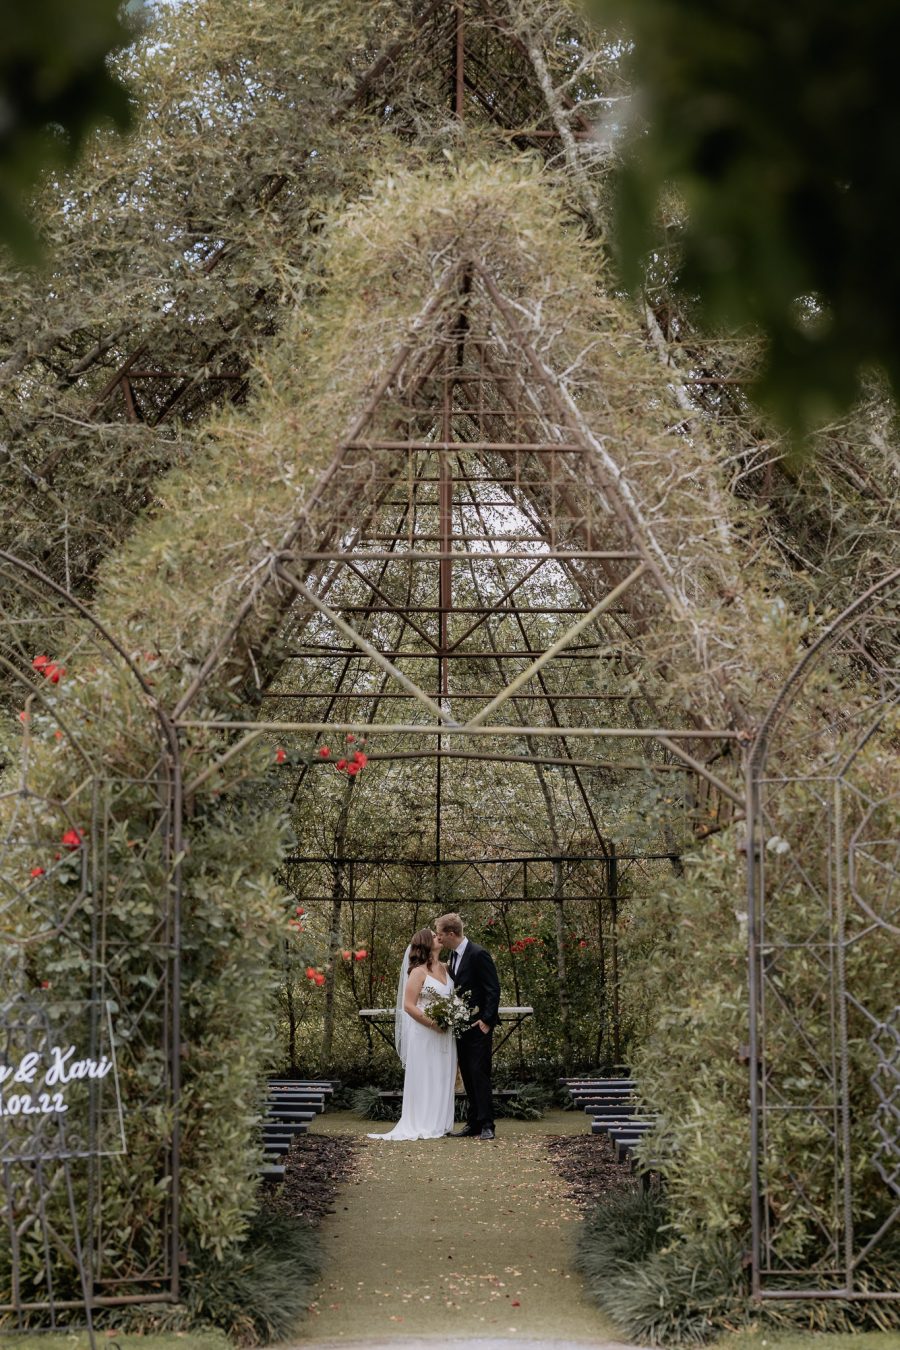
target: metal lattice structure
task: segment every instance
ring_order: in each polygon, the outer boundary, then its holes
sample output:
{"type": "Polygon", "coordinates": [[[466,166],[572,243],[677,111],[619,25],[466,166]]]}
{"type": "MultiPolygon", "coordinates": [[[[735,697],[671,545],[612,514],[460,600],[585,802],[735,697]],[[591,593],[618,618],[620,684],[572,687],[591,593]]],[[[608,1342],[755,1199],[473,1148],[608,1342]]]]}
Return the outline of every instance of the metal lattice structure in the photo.
{"type": "Polygon", "coordinates": [[[105,1054],[117,1065],[115,1076],[89,1083],[76,1105],[56,1103],[38,1079],[5,1082],[0,1120],[0,1166],[6,1201],[3,1228],[10,1267],[4,1270],[0,1314],[11,1314],[20,1327],[36,1316],[54,1326],[70,1321],[74,1310],[174,1298],[178,1292],[179,894],[180,804],[177,741],[140,668],[80,602],[28,564],[2,553],[0,563],[5,596],[16,596],[16,608],[2,613],[0,663],[5,698],[19,706],[23,733],[4,839],[0,840],[0,1053],[10,1069],[28,1052],[45,1060],[54,1043],[99,1063],[105,1054]],[[172,1183],[141,1199],[150,1222],[125,1240],[115,1224],[117,1209],[135,1181],[127,1154],[129,1119],[146,1112],[171,1121],[161,1136],[157,1173],[172,1183]],[[129,729],[134,768],[125,772],[98,745],[93,729],[104,724],[118,681],[132,682],[139,717],[129,729]],[[54,735],[61,753],[80,760],[78,786],[61,798],[54,793],[34,744],[54,735]],[[58,702],[52,677],[34,665],[35,634],[54,651],[54,664],[81,671],[82,691],[58,702]],[[142,903],[120,854],[122,836],[135,816],[147,824],[127,846],[134,870],[159,879],[151,904],[142,903]]]}
{"type": "Polygon", "coordinates": [[[811,647],[777,697],[755,740],[749,763],[751,1048],[754,1290],[763,1297],[898,1298],[871,1278],[871,1263],[900,1217],[900,1049],[896,984],[900,940],[900,835],[895,788],[881,786],[871,752],[880,744],[896,747],[900,683],[896,644],[900,573],[894,572],[861,596],[811,647]],[[860,1217],[856,1193],[876,1173],[883,1203],[876,1213],[860,1217]],[[839,718],[824,718],[816,699],[821,687],[842,689],[839,718]]]}

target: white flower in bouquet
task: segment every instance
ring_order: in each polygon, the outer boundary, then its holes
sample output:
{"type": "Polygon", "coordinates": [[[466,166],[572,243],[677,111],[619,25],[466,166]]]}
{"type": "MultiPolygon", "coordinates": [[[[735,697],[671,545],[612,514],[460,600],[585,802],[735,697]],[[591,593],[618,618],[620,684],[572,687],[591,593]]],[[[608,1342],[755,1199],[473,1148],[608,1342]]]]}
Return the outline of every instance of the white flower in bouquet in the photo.
{"type": "Polygon", "coordinates": [[[425,999],[425,1012],[442,1030],[456,1035],[468,1030],[478,1009],[470,1006],[468,995],[461,995],[455,992],[445,997],[432,989],[427,989],[425,999]]]}

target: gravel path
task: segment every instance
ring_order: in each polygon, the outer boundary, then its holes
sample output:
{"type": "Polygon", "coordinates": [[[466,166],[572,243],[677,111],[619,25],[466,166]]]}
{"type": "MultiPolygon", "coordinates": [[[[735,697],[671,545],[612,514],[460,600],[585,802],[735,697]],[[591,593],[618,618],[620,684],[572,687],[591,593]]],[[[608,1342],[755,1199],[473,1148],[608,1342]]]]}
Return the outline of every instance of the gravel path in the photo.
{"type": "MultiPolygon", "coordinates": [[[[553,1161],[549,1136],[584,1135],[587,1127],[584,1114],[557,1112],[538,1122],[499,1121],[496,1142],[448,1139],[403,1143],[362,1142],[356,1151],[355,1166],[321,1225],[327,1259],[322,1284],[298,1343],[472,1338],[551,1342],[614,1342],[617,1338],[595,1308],[587,1302],[571,1263],[571,1249],[581,1210],[553,1161]]],[[[364,1136],[368,1129],[385,1130],[390,1126],[360,1122],[347,1112],[317,1118],[315,1134],[364,1136]]]]}

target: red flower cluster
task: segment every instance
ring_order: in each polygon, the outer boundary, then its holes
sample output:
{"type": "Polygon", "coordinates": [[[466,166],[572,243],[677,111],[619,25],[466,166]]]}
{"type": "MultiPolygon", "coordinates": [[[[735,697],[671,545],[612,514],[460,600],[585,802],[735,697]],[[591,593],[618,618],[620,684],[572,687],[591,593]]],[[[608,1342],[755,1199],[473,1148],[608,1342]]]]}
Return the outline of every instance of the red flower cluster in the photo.
{"type": "MultiPolygon", "coordinates": [[[[70,828],[62,834],[60,842],[63,847],[72,853],[76,851],[84,844],[84,837],[81,831],[75,828],[70,828]]],[[[30,869],[30,875],[33,880],[45,875],[45,870],[41,865],[36,865],[30,869]]],[[[57,862],[62,857],[61,853],[56,852],[53,857],[57,862]]]]}
{"type": "Polygon", "coordinates": [[[65,673],[65,667],[58,665],[47,656],[42,654],[35,657],[32,662],[32,667],[41,674],[53,684],[58,684],[65,673]]]}
{"type": "Polygon", "coordinates": [[[343,960],[348,962],[352,960],[359,961],[366,959],[368,952],[364,949],[360,949],[355,951],[345,950],[340,951],[343,960]]]}
{"type": "Polygon", "coordinates": [[[295,912],[297,917],[288,921],[288,926],[296,929],[299,933],[303,932],[303,918],[305,911],[303,907],[297,906],[295,912]]]}
{"type": "Polygon", "coordinates": [[[538,938],[531,936],[519,940],[512,944],[509,949],[512,954],[520,954],[526,951],[533,945],[542,942],[538,938]]]}
{"type": "Polygon", "coordinates": [[[325,974],[312,966],[306,968],[306,977],[313,983],[318,986],[324,985],[325,981],[325,974]]]}
{"type": "Polygon", "coordinates": [[[345,773],[351,778],[356,776],[368,763],[368,757],[362,750],[355,750],[351,758],[342,758],[337,761],[335,765],[336,769],[340,772],[345,773]]]}

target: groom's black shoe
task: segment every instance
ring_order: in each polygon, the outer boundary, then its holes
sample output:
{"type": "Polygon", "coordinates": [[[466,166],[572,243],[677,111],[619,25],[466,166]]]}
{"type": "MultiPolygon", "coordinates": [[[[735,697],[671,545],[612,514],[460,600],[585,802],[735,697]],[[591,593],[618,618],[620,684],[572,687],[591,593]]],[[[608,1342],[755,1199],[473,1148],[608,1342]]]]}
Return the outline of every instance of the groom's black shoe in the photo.
{"type": "Polygon", "coordinates": [[[467,1138],[480,1137],[481,1132],[475,1127],[467,1126],[460,1130],[455,1132],[449,1132],[449,1137],[456,1138],[467,1138]]]}
{"type": "Polygon", "coordinates": [[[495,1139],[495,1132],[493,1128],[489,1127],[486,1127],[480,1131],[479,1137],[482,1141],[495,1139]]]}

